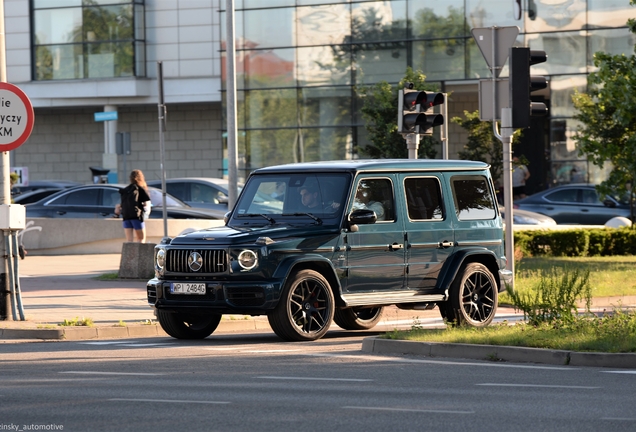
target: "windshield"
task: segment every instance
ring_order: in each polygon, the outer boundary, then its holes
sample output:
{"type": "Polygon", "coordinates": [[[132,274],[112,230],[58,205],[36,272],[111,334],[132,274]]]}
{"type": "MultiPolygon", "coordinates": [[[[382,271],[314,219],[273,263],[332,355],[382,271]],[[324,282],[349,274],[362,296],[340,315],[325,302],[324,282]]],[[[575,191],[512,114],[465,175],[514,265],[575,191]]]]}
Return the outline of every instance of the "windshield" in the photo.
{"type": "MultiPolygon", "coordinates": [[[[269,174],[255,175],[250,178],[237,204],[233,217],[240,218],[247,218],[256,215],[266,215],[275,220],[277,216],[300,218],[306,219],[306,222],[313,222],[319,219],[340,217],[348,193],[351,175],[344,173],[320,173],[318,174],[269,174]]],[[[264,218],[254,218],[261,223],[264,218]]]]}

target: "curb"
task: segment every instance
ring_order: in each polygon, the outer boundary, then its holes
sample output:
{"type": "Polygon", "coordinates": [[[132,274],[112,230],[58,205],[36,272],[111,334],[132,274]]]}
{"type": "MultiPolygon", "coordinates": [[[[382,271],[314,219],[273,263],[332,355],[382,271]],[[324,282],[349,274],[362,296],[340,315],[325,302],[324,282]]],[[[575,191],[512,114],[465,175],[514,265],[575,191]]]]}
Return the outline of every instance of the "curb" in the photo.
{"type": "MultiPolygon", "coordinates": [[[[129,338],[134,337],[168,336],[163,330],[159,324],[140,324],[127,326],[108,326],[100,325],[93,327],[70,327],[59,326],[55,328],[0,328],[0,339],[28,339],[51,340],[83,340],[129,338]]],[[[222,320],[215,333],[228,333],[259,330],[272,330],[267,320],[222,320]]]]}
{"type": "Polygon", "coordinates": [[[554,365],[596,367],[625,368],[636,368],[636,353],[603,353],[581,352],[523,347],[443,343],[434,343],[386,339],[375,337],[363,338],[362,351],[380,354],[405,354],[420,355],[430,357],[446,357],[494,361],[537,363],[554,365]]]}

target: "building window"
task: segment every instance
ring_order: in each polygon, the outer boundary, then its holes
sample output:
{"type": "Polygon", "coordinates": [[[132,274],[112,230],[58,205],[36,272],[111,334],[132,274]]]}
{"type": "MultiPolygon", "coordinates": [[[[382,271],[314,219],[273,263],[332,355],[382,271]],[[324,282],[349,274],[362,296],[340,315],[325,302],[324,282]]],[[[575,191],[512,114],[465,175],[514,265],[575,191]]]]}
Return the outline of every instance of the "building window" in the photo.
{"type": "Polygon", "coordinates": [[[143,0],[34,0],[32,4],[33,54],[33,76],[35,81],[145,76],[145,41],[144,4],[143,0]]]}

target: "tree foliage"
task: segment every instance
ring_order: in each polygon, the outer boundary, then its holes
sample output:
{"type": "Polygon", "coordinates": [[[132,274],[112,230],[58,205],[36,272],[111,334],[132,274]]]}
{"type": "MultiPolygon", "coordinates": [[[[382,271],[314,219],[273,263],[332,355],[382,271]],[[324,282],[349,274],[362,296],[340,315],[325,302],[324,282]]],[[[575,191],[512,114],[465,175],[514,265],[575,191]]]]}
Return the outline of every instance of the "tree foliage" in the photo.
{"type": "MultiPolygon", "coordinates": [[[[480,121],[479,111],[469,112],[464,110],[464,118],[460,117],[455,117],[450,120],[468,131],[468,138],[463,150],[458,152],[459,158],[465,160],[474,160],[486,162],[491,164],[491,175],[495,184],[499,183],[503,172],[503,147],[501,141],[497,139],[493,131],[493,126],[491,121],[480,121]]],[[[521,130],[516,130],[513,135],[512,140],[513,147],[518,142],[522,133],[521,130]]]]}
{"type": "MultiPolygon", "coordinates": [[[[413,83],[413,90],[435,90],[434,86],[425,83],[426,76],[420,71],[414,71],[409,66],[404,77],[395,87],[384,80],[370,87],[362,87],[357,89],[358,95],[363,99],[363,105],[361,109],[362,117],[365,122],[365,127],[369,136],[370,144],[358,149],[361,154],[373,158],[408,158],[408,151],[405,139],[398,132],[397,122],[398,90],[404,87],[405,83],[409,82],[413,83]]],[[[423,158],[434,158],[436,154],[435,146],[436,140],[430,136],[421,135],[418,157],[423,158]]]]}
{"type": "MultiPolygon", "coordinates": [[[[594,66],[599,69],[588,76],[588,93],[577,93],[573,96],[574,106],[578,111],[574,118],[582,123],[574,136],[581,154],[585,155],[589,161],[602,168],[607,163],[611,163],[611,171],[608,178],[597,187],[601,193],[631,194],[631,201],[635,198],[632,193],[636,174],[636,56],[615,55],[597,51],[594,55],[594,66]]],[[[630,18],[627,23],[631,32],[636,34],[636,20],[630,18]]],[[[636,0],[631,0],[629,5],[636,6],[636,0]]],[[[634,216],[632,211],[632,221],[634,216]]]]}

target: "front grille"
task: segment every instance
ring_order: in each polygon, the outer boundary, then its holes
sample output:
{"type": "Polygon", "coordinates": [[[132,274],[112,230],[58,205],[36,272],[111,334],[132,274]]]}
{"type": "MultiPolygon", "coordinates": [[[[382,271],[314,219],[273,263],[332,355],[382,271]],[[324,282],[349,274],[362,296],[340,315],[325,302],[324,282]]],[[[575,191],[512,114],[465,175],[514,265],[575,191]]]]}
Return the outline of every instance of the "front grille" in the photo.
{"type": "Polygon", "coordinates": [[[171,249],[167,251],[167,256],[165,268],[167,272],[198,274],[207,273],[226,273],[228,262],[226,250],[189,249],[171,249]],[[194,252],[200,253],[202,260],[202,267],[197,271],[193,271],[188,264],[189,257],[194,252]]]}
{"type": "Polygon", "coordinates": [[[260,287],[232,287],[230,288],[226,288],[226,300],[231,304],[238,307],[255,306],[262,306],[265,302],[265,295],[264,290],[260,287]]]}

